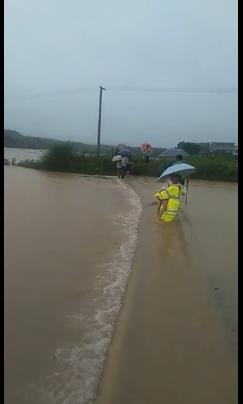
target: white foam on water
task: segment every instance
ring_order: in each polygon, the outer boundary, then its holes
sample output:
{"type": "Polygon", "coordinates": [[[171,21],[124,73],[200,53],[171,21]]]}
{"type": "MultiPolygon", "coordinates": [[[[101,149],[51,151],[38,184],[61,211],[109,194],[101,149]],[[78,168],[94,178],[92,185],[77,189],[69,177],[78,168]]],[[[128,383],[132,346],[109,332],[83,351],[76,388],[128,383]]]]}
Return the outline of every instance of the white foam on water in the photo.
{"type": "Polygon", "coordinates": [[[99,266],[99,275],[97,279],[96,287],[90,298],[89,306],[81,309],[79,313],[68,316],[81,328],[86,330],[80,341],[77,345],[70,347],[57,349],[55,356],[62,370],[47,377],[51,378],[51,391],[41,391],[42,400],[47,404],[54,404],[58,403],[67,404],[90,404],[94,402],[99,381],[102,374],[105,358],[110,344],[114,329],[116,319],[121,308],[122,300],[131,268],[138,237],[138,225],[142,209],[142,205],[139,197],[131,188],[126,186],[122,181],[118,180],[129,203],[130,207],[128,211],[121,213],[114,218],[114,224],[119,226],[120,231],[124,233],[124,242],[107,258],[106,262],[99,266]]]}

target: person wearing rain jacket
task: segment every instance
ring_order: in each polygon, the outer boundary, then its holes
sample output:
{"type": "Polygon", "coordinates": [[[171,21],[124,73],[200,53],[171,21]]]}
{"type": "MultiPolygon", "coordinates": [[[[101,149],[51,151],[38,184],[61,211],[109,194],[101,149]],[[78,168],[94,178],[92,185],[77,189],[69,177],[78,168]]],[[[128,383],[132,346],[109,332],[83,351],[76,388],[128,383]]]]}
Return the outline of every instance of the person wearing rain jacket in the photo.
{"type": "Polygon", "coordinates": [[[117,174],[118,178],[121,178],[122,174],[122,162],[123,161],[119,160],[117,162],[117,174]]]}
{"type": "Polygon", "coordinates": [[[182,183],[183,183],[181,176],[177,174],[172,174],[170,178],[169,182],[166,188],[162,189],[153,196],[157,199],[159,204],[158,209],[158,215],[161,221],[166,222],[170,222],[174,220],[178,212],[180,205],[180,198],[183,193],[183,187],[182,183]]]}

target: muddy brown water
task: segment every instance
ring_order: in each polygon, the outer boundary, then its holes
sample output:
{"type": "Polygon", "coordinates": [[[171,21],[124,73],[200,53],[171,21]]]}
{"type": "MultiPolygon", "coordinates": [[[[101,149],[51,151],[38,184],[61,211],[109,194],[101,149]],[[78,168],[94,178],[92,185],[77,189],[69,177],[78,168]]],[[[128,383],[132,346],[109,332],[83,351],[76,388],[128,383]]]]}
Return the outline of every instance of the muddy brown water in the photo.
{"type": "Polygon", "coordinates": [[[123,307],[119,316],[98,394],[97,404],[151,404],[223,404],[237,403],[237,188],[235,184],[201,182],[191,181],[189,198],[187,206],[182,203],[181,211],[176,221],[169,226],[161,224],[156,216],[154,207],[147,206],[158,187],[153,180],[144,178],[130,179],[129,183],[141,197],[144,207],[139,229],[138,245],[131,275],[129,281],[123,307]]]}
{"type": "Polygon", "coordinates": [[[151,178],[126,178],[127,187],[115,179],[85,178],[75,175],[41,172],[13,167],[5,167],[5,392],[5,404],[61,403],[70,404],[93,402],[109,344],[113,336],[99,388],[98,403],[111,404],[195,404],[236,404],[237,383],[237,185],[223,183],[191,182],[188,206],[183,206],[178,220],[166,229],[158,222],[153,207],[147,207],[158,186],[151,178]],[[122,300],[123,304],[114,332],[113,328],[122,300]],[[137,227],[142,203],[143,209],[137,237],[137,227]],[[124,295],[128,274],[130,278],[124,295]]]}
{"type": "Polygon", "coordinates": [[[6,404],[27,403],[83,403],[94,396],[97,381],[112,331],[112,326],[120,305],[120,299],[122,295],[136,242],[135,234],[137,221],[136,194],[129,190],[115,179],[90,178],[66,174],[40,172],[16,167],[5,167],[5,343],[5,400],[6,404]]]}

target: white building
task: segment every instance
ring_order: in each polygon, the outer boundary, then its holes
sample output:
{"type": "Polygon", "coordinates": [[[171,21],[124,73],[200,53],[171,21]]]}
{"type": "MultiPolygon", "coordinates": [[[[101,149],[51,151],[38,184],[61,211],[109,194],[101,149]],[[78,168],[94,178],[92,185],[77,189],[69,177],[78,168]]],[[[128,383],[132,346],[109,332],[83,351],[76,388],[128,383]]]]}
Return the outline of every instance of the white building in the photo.
{"type": "Polygon", "coordinates": [[[234,157],[235,156],[238,156],[238,146],[235,145],[233,152],[234,157]]]}
{"type": "Polygon", "coordinates": [[[210,152],[212,153],[217,152],[215,153],[220,152],[229,154],[233,154],[235,149],[235,145],[234,143],[218,142],[211,142],[210,145],[210,152]]]}

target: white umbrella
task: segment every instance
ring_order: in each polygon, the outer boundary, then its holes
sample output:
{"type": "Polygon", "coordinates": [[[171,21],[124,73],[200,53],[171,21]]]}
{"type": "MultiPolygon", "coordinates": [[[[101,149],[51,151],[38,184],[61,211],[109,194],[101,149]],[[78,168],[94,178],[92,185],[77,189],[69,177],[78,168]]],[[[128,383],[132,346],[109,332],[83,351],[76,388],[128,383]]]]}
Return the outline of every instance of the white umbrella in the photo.
{"type": "Polygon", "coordinates": [[[121,155],[117,155],[112,158],[112,162],[116,162],[122,160],[122,156],[121,155]]]}
{"type": "Polygon", "coordinates": [[[188,164],[184,163],[178,163],[180,164],[175,164],[167,168],[160,176],[157,180],[158,181],[164,179],[164,178],[173,174],[178,174],[183,178],[187,178],[192,174],[195,172],[196,168],[188,164]]]}
{"type": "Polygon", "coordinates": [[[178,163],[180,164],[175,164],[167,168],[160,176],[156,181],[158,181],[162,180],[167,177],[173,174],[179,174],[182,178],[187,179],[186,182],[186,194],[185,201],[187,204],[188,190],[189,180],[189,176],[195,172],[196,168],[188,164],[184,163],[178,163]]]}

